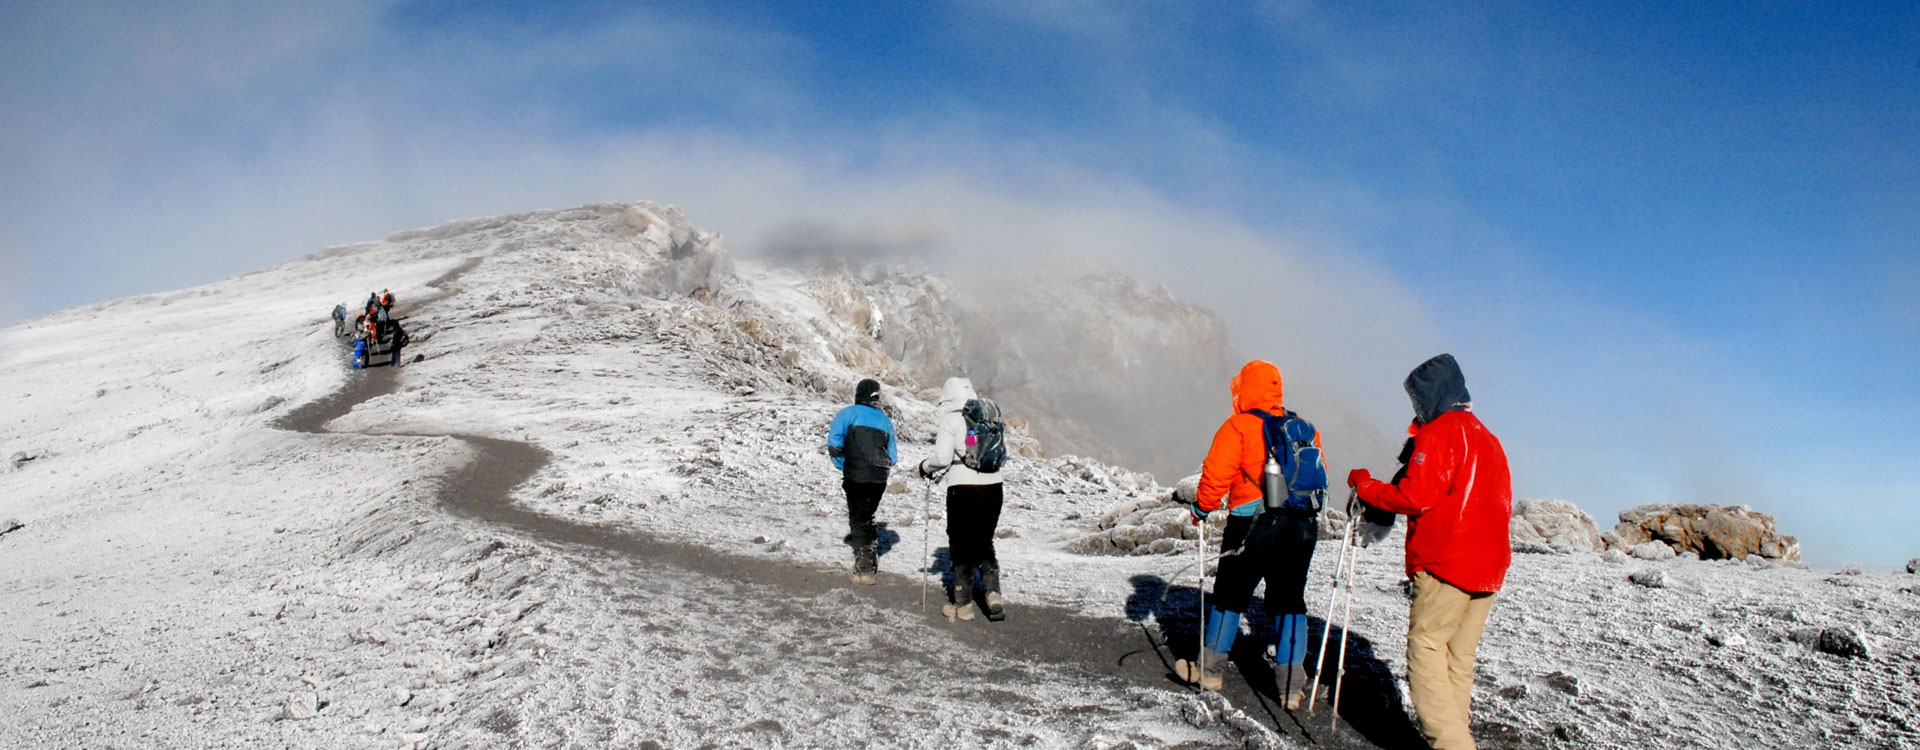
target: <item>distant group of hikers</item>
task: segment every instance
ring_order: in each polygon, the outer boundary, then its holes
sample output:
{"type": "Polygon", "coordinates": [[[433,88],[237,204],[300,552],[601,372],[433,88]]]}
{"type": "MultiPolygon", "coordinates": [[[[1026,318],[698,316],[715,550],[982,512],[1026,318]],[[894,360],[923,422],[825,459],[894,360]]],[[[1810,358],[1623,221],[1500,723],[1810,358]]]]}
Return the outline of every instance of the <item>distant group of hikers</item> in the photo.
{"type": "Polygon", "coordinates": [[[372,366],[372,357],[381,353],[380,348],[385,345],[391,367],[401,364],[402,351],[408,340],[406,333],[392,311],[396,299],[389,289],[370,294],[362,310],[348,323],[348,309],[345,304],[336,305],[332,312],[335,337],[350,335],[354,337],[352,367],[357,369],[372,366]]]}
{"type": "MultiPolygon", "coordinates": [[[[1407,638],[1408,680],[1422,732],[1437,750],[1475,747],[1468,724],[1476,648],[1510,562],[1511,481],[1506,456],[1498,439],[1476,418],[1461,369],[1452,355],[1441,354],[1417,366],[1403,383],[1415,413],[1392,480],[1380,482],[1365,468],[1350,471],[1349,539],[1362,546],[1386,539],[1396,516],[1409,516],[1405,567],[1412,594],[1407,638]]],[[[1189,512],[1195,525],[1216,511],[1227,511],[1213,590],[1202,594],[1206,604],[1197,659],[1175,661],[1175,675],[1205,691],[1221,690],[1230,653],[1257,584],[1266,581],[1265,610],[1275,622],[1273,665],[1276,692],[1291,711],[1307,698],[1308,619],[1304,593],[1328,485],[1318,429],[1283,405],[1282,376],[1275,364],[1248,361],[1229,385],[1233,411],[1212,438],[1189,512]]],[[[1006,617],[993,540],[1003,501],[1000,473],[1005,461],[1004,425],[997,405],[978,396],[967,378],[947,380],[939,405],[933,454],[917,466],[919,476],[945,485],[951,576],[944,613],[951,619],[974,620],[983,605],[990,621],[1006,617]]],[[[874,516],[898,455],[892,422],[881,408],[881,383],[867,378],[856,386],[854,404],[837,413],[828,431],[828,454],[842,473],[854,556],[852,582],[872,585],[878,572],[874,516]]]]}

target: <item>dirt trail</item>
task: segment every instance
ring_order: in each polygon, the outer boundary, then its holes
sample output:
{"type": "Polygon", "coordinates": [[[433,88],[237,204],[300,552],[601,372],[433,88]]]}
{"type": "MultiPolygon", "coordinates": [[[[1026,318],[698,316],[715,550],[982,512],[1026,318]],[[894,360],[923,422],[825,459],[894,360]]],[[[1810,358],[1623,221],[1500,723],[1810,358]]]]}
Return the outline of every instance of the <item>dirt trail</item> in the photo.
{"type": "MultiPolygon", "coordinates": [[[[469,443],[477,457],[448,476],[437,499],[453,514],[509,529],[544,543],[608,553],[648,568],[664,566],[720,579],[774,587],[796,596],[810,597],[849,587],[842,571],[773,562],[765,558],[731,554],[695,544],[660,539],[635,529],[579,523],[521,508],[511,494],[549,462],[547,451],[523,442],[465,434],[408,434],[412,437],[452,437],[469,443]]],[[[1171,593],[1159,578],[1137,579],[1127,621],[1093,618],[1065,608],[1011,603],[1005,622],[946,623],[940,612],[937,590],[926,608],[928,620],[964,644],[1017,659],[1062,667],[1091,680],[1186,691],[1171,675],[1172,659],[1190,654],[1195,640],[1194,589],[1176,586],[1171,593]]],[[[1324,707],[1314,716],[1289,714],[1277,706],[1259,643],[1244,638],[1233,656],[1241,671],[1230,670],[1225,695],[1250,716],[1283,735],[1314,746],[1341,748],[1425,748],[1400,708],[1390,673],[1368,653],[1365,640],[1357,640],[1350,651],[1340,730],[1330,732],[1324,707]]],[[[334,394],[291,411],[274,425],[282,430],[331,435],[324,425],[368,400],[395,392],[402,372],[383,369],[354,370],[347,384],[334,394]]],[[[851,589],[878,606],[912,611],[921,607],[920,578],[884,573],[878,586],[851,589]]],[[[476,257],[427,283],[436,290],[409,305],[418,312],[454,291],[447,288],[480,262],[476,257]]],[[[1314,619],[1315,644],[1321,621],[1314,619]]]]}

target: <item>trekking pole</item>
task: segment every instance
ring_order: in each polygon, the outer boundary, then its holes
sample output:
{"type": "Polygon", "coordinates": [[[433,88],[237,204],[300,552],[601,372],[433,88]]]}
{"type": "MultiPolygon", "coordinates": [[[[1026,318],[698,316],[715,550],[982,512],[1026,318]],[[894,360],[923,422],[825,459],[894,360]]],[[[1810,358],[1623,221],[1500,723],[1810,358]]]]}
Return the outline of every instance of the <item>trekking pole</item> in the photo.
{"type": "Polygon", "coordinates": [[[930,528],[931,524],[930,511],[931,497],[934,485],[930,480],[924,495],[922,520],[923,530],[923,563],[922,612],[926,611],[928,598],[929,580],[931,573],[930,546],[930,528]]]}
{"type": "MultiPolygon", "coordinates": [[[[1195,681],[1201,692],[1205,693],[1205,662],[1207,653],[1206,638],[1207,623],[1205,619],[1207,611],[1205,605],[1207,566],[1207,532],[1208,522],[1207,517],[1201,516],[1199,526],[1200,557],[1199,570],[1199,608],[1197,614],[1197,670],[1194,675],[1195,681]]],[[[1225,504],[1224,495],[1221,503],[1225,504]]]]}
{"type": "Polygon", "coordinates": [[[1360,549],[1356,547],[1352,552],[1348,563],[1345,598],[1346,602],[1342,625],[1342,637],[1333,696],[1333,712],[1330,727],[1337,727],[1341,690],[1344,677],[1344,669],[1354,596],[1353,589],[1360,549]]]}
{"type": "MultiPolygon", "coordinates": [[[[1337,604],[1340,591],[1340,580],[1347,565],[1347,560],[1353,537],[1353,519],[1349,515],[1342,533],[1342,545],[1337,561],[1325,616],[1323,620],[1323,636],[1315,668],[1315,674],[1309,693],[1308,712],[1312,712],[1317,702],[1318,688],[1321,682],[1326,661],[1326,651],[1330,641],[1332,616],[1337,604]]],[[[1344,659],[1344,643],[1345,635],[1343,631],[1342,659],[1344,659]]]]}

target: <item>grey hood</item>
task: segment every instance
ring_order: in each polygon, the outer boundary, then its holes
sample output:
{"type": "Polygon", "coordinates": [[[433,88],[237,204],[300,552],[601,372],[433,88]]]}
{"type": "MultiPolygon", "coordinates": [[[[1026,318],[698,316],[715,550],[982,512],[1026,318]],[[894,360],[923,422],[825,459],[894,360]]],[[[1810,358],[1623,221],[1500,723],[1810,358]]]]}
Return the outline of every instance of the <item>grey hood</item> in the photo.
{"type": "Polygon", "coordinates": [[[1464,381],[1464,376],[1453,356],[1443,353],[1424,362],[1413,370],[1405,381],[1404,386],[1412,402],[1417,423],[1425,425],[1448,411],[1471,411],[1471,397],[1464,381]]]}

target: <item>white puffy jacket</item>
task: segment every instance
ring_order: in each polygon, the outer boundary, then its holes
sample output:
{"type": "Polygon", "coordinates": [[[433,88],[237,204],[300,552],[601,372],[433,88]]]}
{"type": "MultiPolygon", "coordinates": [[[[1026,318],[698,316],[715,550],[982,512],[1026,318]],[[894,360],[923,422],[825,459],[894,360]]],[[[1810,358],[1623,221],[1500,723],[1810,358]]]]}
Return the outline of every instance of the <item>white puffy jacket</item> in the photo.
{"type": "Polygon", "coordinates": [[[978,397],[968,378],[955,377],[946,380],[937,412],[936,436],[932,455],[921,463],[923,472],[938,472],[945,468],[944,486],[1001,484],[1001,472],[982,473],[965,466],[961,459],[966,447],[965,440],[967,433],[966,423],[961,411],[967,401],[978,397]]]}

